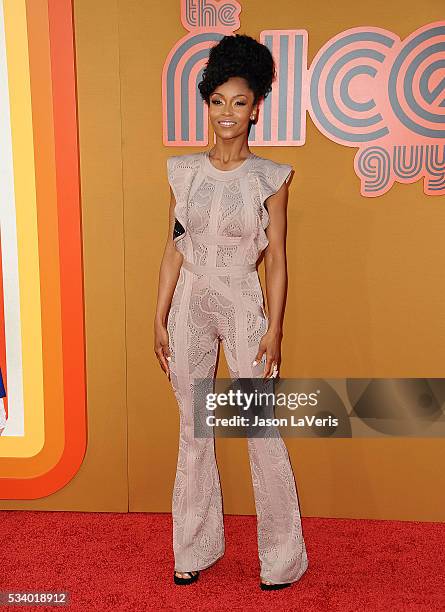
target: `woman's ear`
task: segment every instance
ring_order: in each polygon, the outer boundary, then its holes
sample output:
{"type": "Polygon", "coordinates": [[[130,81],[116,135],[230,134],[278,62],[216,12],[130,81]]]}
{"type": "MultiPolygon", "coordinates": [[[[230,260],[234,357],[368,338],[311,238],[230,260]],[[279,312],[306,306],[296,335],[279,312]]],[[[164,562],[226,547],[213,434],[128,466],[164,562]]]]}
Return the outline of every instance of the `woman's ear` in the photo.
{"type": "Polygon", "coordinates": [[[250,114],[250,119],[253,123],[257,123],[258,119],[258,104],[254,104],[252,110],[250,114]]]}

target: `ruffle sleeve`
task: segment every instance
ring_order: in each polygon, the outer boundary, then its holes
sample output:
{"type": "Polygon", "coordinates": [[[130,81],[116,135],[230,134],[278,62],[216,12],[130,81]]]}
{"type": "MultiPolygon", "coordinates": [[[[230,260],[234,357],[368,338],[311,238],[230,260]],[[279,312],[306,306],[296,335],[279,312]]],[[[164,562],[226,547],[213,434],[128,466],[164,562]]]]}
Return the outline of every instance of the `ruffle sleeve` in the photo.
{"type": "Polygon", "coordinates": [[[257,178],[259,186],[259,190],[261,207],[260,213],[262,230],[265,230],[269,224],[269,215],[265,205],[266,199],[279,191],[284,182],[288,182],[293,169],[292,165],[281,163],[279,163],[272,160],[264,159],[257,173],[257,178]]]}
{"type": "Polygon", "coordinates": [[[167,159],[167,173],[168,181],[172,189],[176,203],[174,211],[175,217],[175,223],[173,233],[173,240],[175,243],[182,239],[187,234],[188,205],[189,195],[198,166],[196,155],[190,154],[185,155],[171,156],[167,159]]]}

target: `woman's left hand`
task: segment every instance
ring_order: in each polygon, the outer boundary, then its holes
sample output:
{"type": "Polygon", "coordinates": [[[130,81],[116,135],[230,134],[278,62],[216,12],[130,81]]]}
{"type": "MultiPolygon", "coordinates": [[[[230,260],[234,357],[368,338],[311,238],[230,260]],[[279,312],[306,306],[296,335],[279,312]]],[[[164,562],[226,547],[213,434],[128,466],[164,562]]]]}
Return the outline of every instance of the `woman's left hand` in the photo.
{"type": "Polygon", "coordinates": [[[263,378],[270,377],[276,377],[278,373],[278,369],[281,362],[281,345],[282,333],[274,331],[270,328],[261,339],[258,352],[253,363],[253,365],[261,361],[262,357],[266,352],[266,362],[263,374],[263,378]]]}

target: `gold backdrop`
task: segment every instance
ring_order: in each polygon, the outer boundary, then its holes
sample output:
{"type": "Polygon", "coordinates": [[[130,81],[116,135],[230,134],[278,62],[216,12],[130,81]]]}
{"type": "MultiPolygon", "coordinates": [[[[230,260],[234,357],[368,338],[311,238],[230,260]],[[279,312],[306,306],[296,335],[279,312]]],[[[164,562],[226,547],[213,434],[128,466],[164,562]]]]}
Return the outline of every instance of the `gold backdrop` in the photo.
{"type": "MultiPolygon", "coordinates": [[[[2,508],[102,511],[170,511],[177,455],[179,421],[176,398],[153,353],[153,326],[159,266],[168,228],[169,189],[166,176],[166,157],[200,149],[162,146],[161,74],[164,60],[174,43],[186,33],[179,20],[180,3],[175,0],[75,0],[74,12],[76,33],[86,309],[88,416],[88,450],[79,472],[63,490],[40,500],[1,503],[2,508]]],[[[289,283],[282,353],[281,377],[443,377],[445,373],[445,293],[443,289],[445,208],[444,199],[424,196],[421,181],[410,185],[395,184],[387,194],[377,199],[361,197],[352,164],[356,149],[339,146],[318,132],[307,115],[306,144],[302,147],[253,148],[259,155],[293,165],[295,171],[289,194],[288,259],[289,283]]],[[[445,445],[442,439],[292,439],[286,440],[294,469],[303,516],[444,521],[445,517],[445,445]]],[[[441,0],[358,3],[348,0],[331,3],[297,3],[287,0],[264,1],[243,0],[240,32],[257,37],[262,29],[304,28],[309,32],[308,65],[323,43],[348,27],[370,25],[385,28],[404,38],[421,25],[444,18],[441,0]]],[[[225,513],[252,514],[254,508],[246,441],[218,439],[217,454],[223,489],[225,513]]],[[[218,377],[229,375],[221,347],[218,377]]]]}

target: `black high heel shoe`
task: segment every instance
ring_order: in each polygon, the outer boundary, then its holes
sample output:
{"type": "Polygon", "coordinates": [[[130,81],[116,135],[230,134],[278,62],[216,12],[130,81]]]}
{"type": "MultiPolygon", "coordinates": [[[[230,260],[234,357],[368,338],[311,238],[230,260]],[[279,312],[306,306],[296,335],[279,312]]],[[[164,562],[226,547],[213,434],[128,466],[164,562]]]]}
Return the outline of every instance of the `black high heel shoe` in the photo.
{"type": "Polygon", "coordinates": [[[282,589],[288,587],[292,585],[292,583],[276,583],[268,584],[261,582],[260,581],[260,586],[261,590],[277,590],[282,589]]]}
{"type": "Polygon", "coordinates": [[[174,583],[178,585],[186,585],[191,584],[197,581],[199,577],[200,572],[196,570],[196,573],[188,572],[179,572],[177,573],[188,574],[191,576],[187,578],[177,576],[175,570],[174,575],[174,583]]]}

